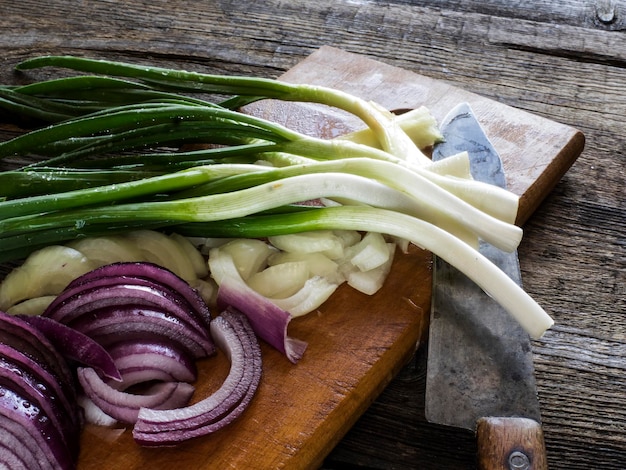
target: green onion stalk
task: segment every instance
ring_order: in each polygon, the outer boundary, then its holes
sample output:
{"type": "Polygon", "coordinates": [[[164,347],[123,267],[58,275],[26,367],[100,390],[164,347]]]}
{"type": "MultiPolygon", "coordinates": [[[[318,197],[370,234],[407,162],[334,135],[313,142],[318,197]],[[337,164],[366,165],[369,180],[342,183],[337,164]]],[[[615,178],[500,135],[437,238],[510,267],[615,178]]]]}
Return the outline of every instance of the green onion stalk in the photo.
{"type": "Polygon", "coordinates": [[[347,111],[362,119],[368,128],[372,129],[384,149],[396,156],[423,164],[428,164],[429,160],[413,143],[393,120],[389,113],[370,103],[353,95],[332,88],[301,84],[291,84],[277,80],[236,76],[225,76],[137,65],[105,60],[97,60],[68,56],[42,56],[22,62],[17,66],[17,70],[26,70],[48,66],[68,68],[76,71],[132,78],[153,86],[160,87],[167,90],[231,94],[252,97],[245,102],[262,98],[271,98],[289,101],[304,101],[328,105],[347,111]]]}

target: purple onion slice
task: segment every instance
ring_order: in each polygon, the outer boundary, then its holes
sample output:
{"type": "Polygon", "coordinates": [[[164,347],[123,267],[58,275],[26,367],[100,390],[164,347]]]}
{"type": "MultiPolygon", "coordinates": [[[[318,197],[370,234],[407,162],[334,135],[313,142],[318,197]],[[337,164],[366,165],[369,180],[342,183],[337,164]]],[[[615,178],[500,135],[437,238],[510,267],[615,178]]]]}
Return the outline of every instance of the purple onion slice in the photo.
{"type": "Polygon", "coordinates": [[[228,376],[220,388],[211,395],[196,403],[184,408],[168,410],[141,409],[133,431],[134,440],[143,446],[157,446],[170,445],[215,432],[236,419],[245,410],[256,392],[262,374],[261,353],[257,339],[245,315],[233,309],[228,309],[211,322],[211,332],[215,341],[231,361],[231,368],[228,376]]]}
{"type": "Polygon", "coordinates": [[[0,386],[0,422],[12,422],[22,427],[30,438],[41,450],[49,464],[46,468],[74,469],[76,457],[66,445],[60,429],[56,427],[49,417],[38,407],[8,387],[0,386]]]}
{"type": "Polygon", "coordinates": [[[302,356],[307,346],[306,342],[288,336],[288,326],[292,318],[289,312],[282,309],[238,279],[229,276],[222,279],[218,292],[217,299],[218,307],[223,308],[231,306],[244,313],[248,319],[254,331],[260,338],[285,355],[291,362],[296,363],[302,356]]]}
{"type": "Polygon", "coordinates": [[[114,380],[121,380],[121,375],[109,353],[98,343],[88,336],[53,319],[41,316],[21,316],[22,319],[42,331],[51,342],[61,353],[64,357],[82,364],[96,369],[101,372],[105,376],[114,380]]]}
{"type": "Polygon", "coordinates": [[[205,325],[209,324],[211,320],[210,310],[198,292],[194,289],[184,280],[168,269],[149,262],[121,262],[103,266],[87,273],[70,283],[69,287],[100,277],[132,277],[150,280],[161,284],[182,295],[189,303],[204,321],[205,325]]]}
{"type": "Polygon", "coordinates": [[[207,332],[202,334],[182,323],[168,312],[151,308],[150,309],[132,305],[128,305],[117,308],[103,308],[81,316],[68,325],[89,336],[107,348],[106,343],[130,339],[141,340],[152,338],[160,338],[182,347],[196,358],[203,357],[213,354],[215,350],[214,343],[207,332]]]}
{"type": "Polygon", "coordinates": [[[131,283],[108,285],[97,280],[93,282],[99,285],[83,284],[84,289],[69,289],[60,294],[49,306],[43,315],[68,325],[78,318],[95,310],[107,308],[122,308],[127,305],[142,306],[167,311],[190,329],[194,329],[201,334],[206,334],[207,326],[198,322],[187,305],[179,303],[176,298],[169,292],[153,285],[144,285],[131,283]]]}
{"type": "Polygon", "coordinates": [[[79,368],[77,372],[79,381],[88,397],[103,411],[108,415],[122,422],[132,423],[136,421],[140,408],[145,407],[160,409],[178,408],[187,404],[194,392],[194,387],[190,384],[182,382],[158,382],[151,386],[143,393],[133,393],[117,390],[102,380],[94,369],[88,368],[79,368]]]}
{"type": "Polygon", "coordinates": [[[170,341],[162,340],[145,341],[139,339],[131,341],[124,341],[112,344],[107,348],[124,378],[124,384],[128,386],[137,383],[153,380],[184,382],[194,382],[197,378],[197,369],[194,360],[187,352],[170,341]]]}

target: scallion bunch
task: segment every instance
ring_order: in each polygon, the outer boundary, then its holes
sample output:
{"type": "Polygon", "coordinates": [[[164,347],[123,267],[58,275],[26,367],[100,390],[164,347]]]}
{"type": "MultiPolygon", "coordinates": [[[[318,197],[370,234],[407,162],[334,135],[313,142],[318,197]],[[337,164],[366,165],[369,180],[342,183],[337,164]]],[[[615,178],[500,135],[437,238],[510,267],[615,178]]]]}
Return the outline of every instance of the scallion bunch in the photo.
{"type": "Polygon", "coordinates": [[[259,237],[319,229],[348,229],[389,234],[412,242],[458,267],[505,307],[536,338],[553,324],[549,316],[520,288],[474,248],[479,237],[505,250],[514,250],[521,240],[522,230],[514,225],[518,200],[514,194],[470,179],[464,153],[434,164],[419,147],[433,144],[439,136],[433,119],[423,109],[398,117],[377,105],[336,89],[259,78],[214,75],[75,57],[44,56],[18,64],[19,71],[48,66],[69,68],[79,75],[18,86],[0,86],[0,108],[42,125],[0,144],[0,157],[14,156],[27,157],[35,163],[0,174],[0,262],[22,258],[36,248],[81,237],[121,232],[138,228],[169,229],[186,235],[259,237]],[[268,99],[312,102],[340,108],[363,120],[364,130],[332,140],[306,135],[273,122],[238,111],[243,104],[268,99]],[[203,144],[201,149],[180,151],[183,144],[203,144]],[[324,201],[322,205],[301,204],[309,200],[324,201]],[[204,96],[221,96],[212,101],[204,96]]]}

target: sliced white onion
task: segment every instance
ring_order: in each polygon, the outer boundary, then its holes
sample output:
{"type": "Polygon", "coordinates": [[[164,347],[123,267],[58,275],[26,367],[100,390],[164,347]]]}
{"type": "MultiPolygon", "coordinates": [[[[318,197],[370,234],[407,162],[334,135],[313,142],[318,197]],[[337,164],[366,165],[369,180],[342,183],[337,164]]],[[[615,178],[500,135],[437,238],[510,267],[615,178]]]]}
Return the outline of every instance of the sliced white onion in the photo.
{"type": "Polygon", "coordinates": [[[271,244],[283,251],[290,252],[309,253],[320,252],[326,255],[331,259],[336,259],[343,256],[344,243],[333,231],[326,230],[290,234],[268,237],[271,244]]]}
{"type": "Polygon", "coordinates": [[[271,266],[289,262],[305,262],[311,276],[317,276],[326,278],[339,284],[345,280],[338,271],[338,263],[321,253],[302,253],[298,252],[294,253],[283,252],[279,252],[271,255],[268,259],[268,265],[271,266]]]}
{"type": "Polygon", "coordinates": [[[386,241],[382,234],[374,232],[367,232],[361,241],[348,249],[346,255],[350,257],[350,262],[354,265],[361,271],[368,271],[376,268],[384,264],[389,260],[390,256],[386,241]]]}
{"type": "Polygon", "coordinates": [[[282,309],[290,313],[292,317],[302,316],[315,310],[321,306],[336,290],[340,283],[335,283],[324,277],[316,276],[307,280],[301,289],[297,292],[289,297],[283,298],[273,298],[269,300],[282,309]]]}
{"type": "MultiPolygon", "coordinates": [[[[261,240],[255,239],[237,239],[219,247],[219,251],[230,255],[237,270],[242,279],[246,281],[254,274],[265,268],[269,256],[276,252],[271,246],[261,240]]],[[[211,251],[209,257],[209,266],[211,266],[211,251]]],[[[211,268],[212,276],[216,275],[211,268]]]]}
{"type": "Polygon", "coordinates": [[[373,269],[366,271],[354,270],[348,273],[347,281],[350,286],[359,291],[368,295],[373,295],[383,286],[384,282],[387,277],[393,262],[393,254],[395,251],[395,244],[389,242],[386,246],[389,255],[385,263],[373,269]]]}
{"type": "Polygon", "coordinates": [[[254,274],[248,278],[247,282],[250,287],[262,295],[272,298],[283,298],[292,295],[302,288],[309,277],[309,271],[308,264],[303,261],[292,261],[270,266],[254,274]]]}

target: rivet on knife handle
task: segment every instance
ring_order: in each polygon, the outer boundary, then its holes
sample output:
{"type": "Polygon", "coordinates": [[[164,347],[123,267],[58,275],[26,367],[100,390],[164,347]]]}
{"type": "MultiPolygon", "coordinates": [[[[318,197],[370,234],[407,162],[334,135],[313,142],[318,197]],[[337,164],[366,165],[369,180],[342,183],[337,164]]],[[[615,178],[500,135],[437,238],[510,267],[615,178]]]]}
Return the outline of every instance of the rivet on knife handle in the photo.
{"type": "Polygon", "coordinates": [[[510,417],[510,418],[480,418],[477,424],[478,464],[480,470],[547,470],[546,452],[542,430],[540,424],[531,419],[510,417]]]}

